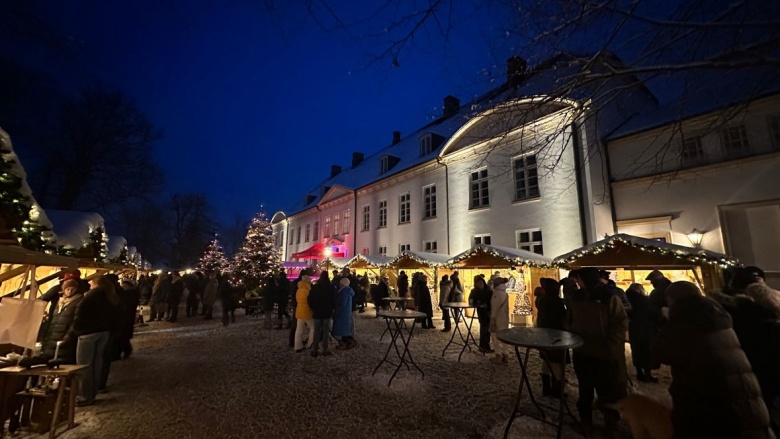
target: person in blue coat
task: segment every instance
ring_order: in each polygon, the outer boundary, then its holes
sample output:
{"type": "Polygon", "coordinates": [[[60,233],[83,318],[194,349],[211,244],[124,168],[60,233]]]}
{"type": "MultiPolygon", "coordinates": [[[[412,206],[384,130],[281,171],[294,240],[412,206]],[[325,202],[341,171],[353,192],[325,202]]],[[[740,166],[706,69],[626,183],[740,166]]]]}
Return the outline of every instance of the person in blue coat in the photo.
{"type": "Polygon", "coordinates": [[[338,339],[338,346],[335,348],[342,350],[351,348],[355,346],[356,342],[353,337],[352,301],[355,293],[350,286],[350,280],[347,278],[342,278],[339,285],[339,289],[336,295],[336,305],[333,316],[333,320],[332,335],[338,339]]]}

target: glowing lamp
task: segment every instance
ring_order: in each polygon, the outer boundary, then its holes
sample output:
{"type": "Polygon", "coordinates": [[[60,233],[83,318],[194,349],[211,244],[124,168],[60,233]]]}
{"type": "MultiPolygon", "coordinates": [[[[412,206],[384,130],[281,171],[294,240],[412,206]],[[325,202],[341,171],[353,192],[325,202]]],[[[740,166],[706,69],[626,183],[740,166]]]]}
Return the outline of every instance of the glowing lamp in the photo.
{"type": "Polygon", "coordinates": [[[703,239],[704,233],[704,232],[698,230],[694,228],[691,232],[686,235],[689,240],[691,243],[695,248],[700,248],[703,239]]]}
{"type": "Polygon", "coordinates": [[[331,254],[332,256],[332,251],[330,247],[326,247],[323,251],[323,255],[327,258],[330,258],[331,254]]]}

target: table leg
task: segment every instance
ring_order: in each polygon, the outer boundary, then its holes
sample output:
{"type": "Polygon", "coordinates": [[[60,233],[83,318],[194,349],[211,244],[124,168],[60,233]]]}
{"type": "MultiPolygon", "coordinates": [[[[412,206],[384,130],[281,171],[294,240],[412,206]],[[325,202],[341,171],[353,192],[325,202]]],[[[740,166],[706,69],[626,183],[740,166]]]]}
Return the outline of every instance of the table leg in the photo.
{"type": "MultiPolygon", "coordinates": [[[[524,368],[521,368],[521,379],[515,399],[515,401],[513,409],[505,429],[504,435],[504,439],[507,439],[513,422],[517,414],[519,407],[525,379],[526,379],[526,372],[524,368]]],[[[515,352],[518,362],[522,365],[522,360],[519,349],[516,345],[515,348],[515,352]]]]}
{"type": "MultiPolygon", "coordinates": [[[[372,376],[373,376],[382,364],[387,361],[387,358],[391,350],[395,345],[395,337],[394,337],[390,327],[389,319],[385,318],[387,328],[385,332],[391,331],[391,343],[389,344],[384,357],[379,363],[373,371],[372,376]]],[[[396,349],[397,352],[397,346],[396,349]]],[[[381,342],[381,337],[380,340],[381,342]]]]}
{"type": "Polygon", "coordinates": [[[59,419],[64,398],[66,383],[61,381],[58,391],[55,406],[53,411],[50,429],[49,435],[49,439],[54,439],[56,435],[57,426],[59,425],[59,419]]]}
{"type": "MultiPolygon", "coordinates": [[[[473,326],[474,316],[467,318],[465,315],[463,318],[466,329],[466,339],[465,344],[468,345],[470,340],[473,345],[478,348],[477,350],[485,356],[485,352],[480,348],[479,344],[474,337],[472,330],[473,326]]],[[[471,349],[469,346],[469,352],[471,349]]]]}
{"type": "Polygon", "coordinates": [[[72,374],[69,379],[69,400],[68,429],[71,429],[75,427],[75,414],[76,398],[78,391],[78,374],[72,374]]]}
{"type": "Polygon", "coordinates": [[[453,319],[455,320],[454,325],[454,329],[451,335],[451,338],[443,350],[442,357],[444,357],[448,348],[454,343],[454,339],[457,333],[460,337],[462,341],[464,339],[463,335],[458,325],[458,318],[457,320],[458,311],[456,308],[452,308],[453,314],[453,319]]]}
{"type": "MultiPolygon", "coordinates": [[[[421,373],[424,379],[424,372],[416,363],[413,359],[411,353],[409,349],[409,344],[413,336],[413,332],[415,325],[414,319],[412,325],[408,330],[409,331],[408,335],[409,335],[408,339],[404,339],[401,333],[402,342],[404,343],[404,351],[405,355],[408,355],[409,360],[416,369],[421,373]]],[[[407,363],[408,370],[409,368],[407,363]]]]}

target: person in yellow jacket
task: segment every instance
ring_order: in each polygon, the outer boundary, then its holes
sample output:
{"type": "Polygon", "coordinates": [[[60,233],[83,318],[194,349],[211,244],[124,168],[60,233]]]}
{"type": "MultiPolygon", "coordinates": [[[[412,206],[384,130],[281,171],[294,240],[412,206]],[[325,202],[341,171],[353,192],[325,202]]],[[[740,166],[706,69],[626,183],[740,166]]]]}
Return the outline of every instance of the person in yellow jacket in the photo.
{"type": "Polygon", "coordinates": [[[294,348],[297,353],[303,352],[306,348],[303,339],[303,334],[307,325],[309,330],[308,342],[311,343],[314,339],[314,327],[313,312],[308,303],[308,298],[311,287],[311,280],[308,275],[304,275],[298,284],[298,288],[296,292],[296,299],[297,305],[295,309],[295,315],[297,322],[294,344],[294,348]]]}

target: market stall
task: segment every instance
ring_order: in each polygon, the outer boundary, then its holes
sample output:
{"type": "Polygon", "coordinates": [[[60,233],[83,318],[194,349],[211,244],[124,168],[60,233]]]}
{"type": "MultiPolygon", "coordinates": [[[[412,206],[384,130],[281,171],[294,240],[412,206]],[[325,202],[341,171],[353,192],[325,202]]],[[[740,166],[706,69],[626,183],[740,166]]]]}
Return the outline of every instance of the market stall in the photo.
{"type": "MultiPolygon", "coordinates": [[[[419,271],[425,274],[428,279],[428,286],[432,296],[432,303],[434,306],[434,310],[438,310],[438,286],[441,275],[450,273],[447,269],[447,263],[451,258],[451,256],[444,254],[409,251],[405,251],[390,260],[387,265],[388,271],[392,271],[396,278],[403,269],[409,277],[411,283],[412,274],[419,271]]],[[[414,307],[413,300],[410,304],[414,307]]]]}
{"type": "Polygon", "coordinates": [[[346,262],[345,266],[358,275],[364,276],[368,276],[370,284],[377,284],[382,275],[387,274],[389,278],[391,286],[395,286],[397,277],[393,271],[386,268],[392,258],[381,255],[369,255],[357,254],[346,262]]]}
{"type": "Polygon", "coordinates": [[[531,325],[536,312],[534,303],[531,294],[539,279],[543,277],[559,279],[559,270],[553,266],[553,259],[532,252],[512,248],[479,244],[455,256],[447,262],[450,268],[458,271],[464,290],[467,295],[473,285],[473,278],[483,273],[487,281],[495,274],[509,279],[507,290],[509,296],[510,322],[516,325],[531,325]]]}
{"type": "Polygon", "coordinates": [[[29,284],[20,286],[21,279],[31,266],[35,268],[35,277],[39,285],[39,291],[44,292],[59,281],[59,277],[66,271],[77,268],[79,262],[73,258],[48,254],[25,249],[21,246],[3,245],[0,249],[0,297],[16,293],[20,288],[27,288],[29,284]]]}
{"type": "Polygon", "coordinates": [[[555,262],[569,269],[584,267],[596,267],[611,271],[610,275],[620,288],[625,289],[632,283],[641,283],[649,294],[653,286],[645,278],[653,270],[659,270],[671,281],[685,280],[695,283],[704,291],[710,291],[724,287],[723,269],[739,265],[739,261],[724,254],[623,234],[616,234],[555,258],[555,262]]]}

